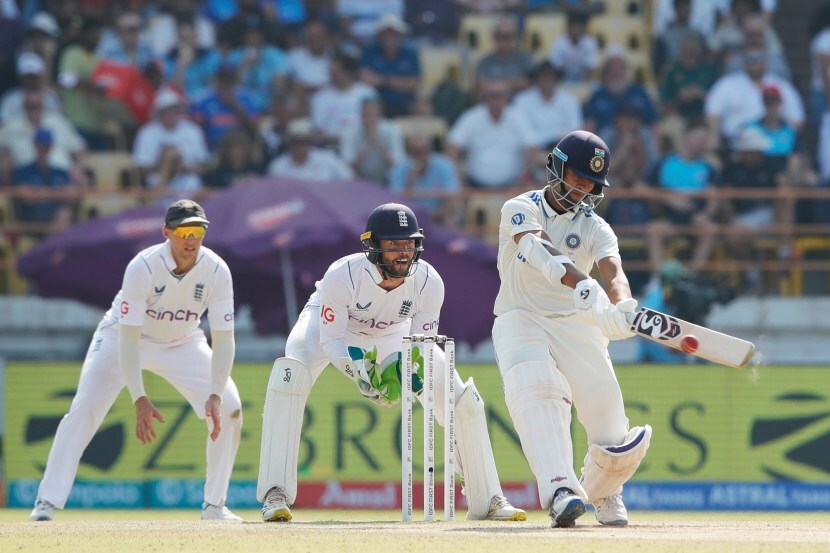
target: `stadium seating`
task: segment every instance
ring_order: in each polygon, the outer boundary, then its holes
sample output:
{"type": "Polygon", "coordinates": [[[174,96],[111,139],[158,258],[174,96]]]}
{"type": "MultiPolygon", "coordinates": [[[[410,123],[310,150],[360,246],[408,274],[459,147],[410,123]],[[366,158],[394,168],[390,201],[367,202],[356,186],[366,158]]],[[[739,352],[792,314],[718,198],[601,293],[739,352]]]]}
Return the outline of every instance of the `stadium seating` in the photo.
{"type": "Polygon", "coordinates": [[[138,189],[141,184],[140,174],[129,153],[116,151],[114,152],[93,152],[88,154],[84,161],[84,169],[88,171],[92,179],[95,190],[102,192],[118,192],[130,188],[138,189]]]}
{"type": "Polygon", "coordinates": [[[546,57],[554,41],[560,36],[565,34],[567,22],[565,14],[561,13],[540,13],[538,14],[530,14],[526,19],[523,34],[522,45],[524,49],[528,51],[539,61],[546,57]]]}

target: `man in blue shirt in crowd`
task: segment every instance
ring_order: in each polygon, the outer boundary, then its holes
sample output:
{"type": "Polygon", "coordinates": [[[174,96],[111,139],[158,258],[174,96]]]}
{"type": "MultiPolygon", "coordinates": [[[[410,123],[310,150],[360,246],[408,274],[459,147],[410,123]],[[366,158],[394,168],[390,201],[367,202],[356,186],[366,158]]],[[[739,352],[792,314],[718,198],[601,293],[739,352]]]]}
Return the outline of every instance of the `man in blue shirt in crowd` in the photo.
{"type": "Polygon", "coordinates": [[[36,158],[32,163],[17,167],[13,174],[13,185],[18,193],[15,203],[17,218],[20,223],[41,223],[45,228],[28,231],[24,230],[23,234],[35,237],[41,237],[53,231],[68,227],[72,218],[72,204],[66,200],[74,199],[77,190],[68,172],[50,165],[49,154],[53,141],[52,133],[46,129],[40,129],[35,132],[34,139],[36,158]],[[61,189],[62,194],[55,194],[56,190],[44,190],[48,189],[61,189]],[[51,225],[51,230],[45,227],[51,225]]]}

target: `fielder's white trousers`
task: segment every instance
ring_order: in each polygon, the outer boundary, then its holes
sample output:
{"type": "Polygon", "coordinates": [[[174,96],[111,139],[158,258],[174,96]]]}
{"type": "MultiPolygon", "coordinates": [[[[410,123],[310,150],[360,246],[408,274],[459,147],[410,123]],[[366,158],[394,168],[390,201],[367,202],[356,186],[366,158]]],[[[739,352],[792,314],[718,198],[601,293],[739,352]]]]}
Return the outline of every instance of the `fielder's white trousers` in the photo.
{"type": "MultiPolygon", "coordinates": [[[[87,352],[76,393],[69,410],[60,423],[49,455],[43,479],[39,487],[38,496],[59,508],[64,508],[76,475],[81,456],[119,394],[126,384],[118,362],[118,325],[97,328],[87,352]]],[[[173,346],[156,344],[142,340],[140,344],[141,367],[164,378],[186,398],[200,419],[205,419],[204,406],[210,394],[211,376],[211,350],[202,331],[197,329],[183,343],[173,346]]],[[[219,438],[214,442],[207,438],[207,466],[204,498],[206,502],[216,505],[224,503],[241,434],[242,418],[240,397],[234,382],[229,378],[222,399],[222,428],[219,438]]]]}

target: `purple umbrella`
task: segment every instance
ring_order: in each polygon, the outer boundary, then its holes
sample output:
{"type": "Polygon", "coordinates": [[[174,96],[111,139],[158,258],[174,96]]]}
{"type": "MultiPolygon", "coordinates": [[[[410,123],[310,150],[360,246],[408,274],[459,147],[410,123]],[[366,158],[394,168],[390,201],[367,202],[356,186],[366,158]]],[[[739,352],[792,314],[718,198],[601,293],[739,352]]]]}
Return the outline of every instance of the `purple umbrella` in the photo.
{"type": "MultiPolygon", "coordinates": [[[[266,177],[222,192],[203,203],[211,225],[204,243],[227,261],[233,273],[237,304],[249,305],[259,334],[286,333],[329,265],[339,257],[361,251],[360,237],[370,210],[385,202],[411,203],[375,183],[363,182],[310,183],[266,177]]],[[[82,224],[47,239],[20,259],[19,270],[36,285],[39,295],[74,299],[106,308],[120,287],[125,265],[139,250],[162,241],[163,207],[137,209],[82,224]]],[[[471,236],[430,223],[427,213],[412,204],[426,235],[424,259],[436,267],[445,282],[446,294],[440,332],[473,345],[489,338],[493,318],[492,307],[499,284],[495,248],[471,236]]]]}
{"type": "Polygon", "coordinates": [[[34,284],[38,294],[44,297],[67,298],[75,299],[94,306],[108,307],[122,283],[123,273],[130,260],[141,250],[153,244],[163,241],[161,230],[163,225],[164,209],[147,207],[130,210],[115,216],[95,219],[45,239],[19,259],[17,270],[34,284]]]}

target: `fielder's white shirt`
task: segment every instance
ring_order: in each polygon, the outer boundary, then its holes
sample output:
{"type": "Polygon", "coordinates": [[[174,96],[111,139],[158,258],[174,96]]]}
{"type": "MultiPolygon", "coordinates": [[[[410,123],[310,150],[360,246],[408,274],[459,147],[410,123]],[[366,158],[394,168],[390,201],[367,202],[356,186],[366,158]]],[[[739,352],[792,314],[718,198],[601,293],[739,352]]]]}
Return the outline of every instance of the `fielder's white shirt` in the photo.
{"type": "Polygon", "coordinates": [[[525,261],[512,237],[522,232],[542,230],[549,236],[553,246],[571,259],[579,270],[588,275],[595,263],[601,259],[612,256],[619,257],[619,251],[617,237],[609,225],[595,213],[571,213],[559,214],[544,200],[544,189],[528,192],[506,201],[501,212],[497,266],[500,274],[501,284],[495,303],[494,312],[497,316],[515,309],[525,310],[545,316],[574,312],[573,289],[561,284],[553,285],[545,277],[542,272],[525,261]]]}
{"type": "Polygon", "coordinates": [[[172,256],[169,240],[139,252],[132,260],[125,271],[122,288],[116,296],[111,307],[104,316],[102,327],[108,324],[123,324],[143,327],[142,339],[161,344],[175,344],[183,341],[198,328],[203,314],[208,310],[208,319],[211,330],[226,331],[234,329],[234,311],[232,277],[227,265],[214,251],[201,246],[195,266],[183,276],[178,277],[173,274],[176,264],[172,256]]]}
{"type": "Polygon", "coordinates": [[[376,265],[369,262],[364,253],[356,253],[337,260],[329,268],[322,279],[316,283],[316,290],[309,299],[307,305],[320,307],[320,343],[332,363],[336,366],[340,358],[349,356],[345,339],[348,333],[366,336],[387,336],[411,325],[412,333],[431,335],[437,334],[440,312],[444,297],[444,283],[436,271],[427,261],[419,260],[415,273],[394,290],[386,291],[378,285],[383,279],[376,265]]]}

